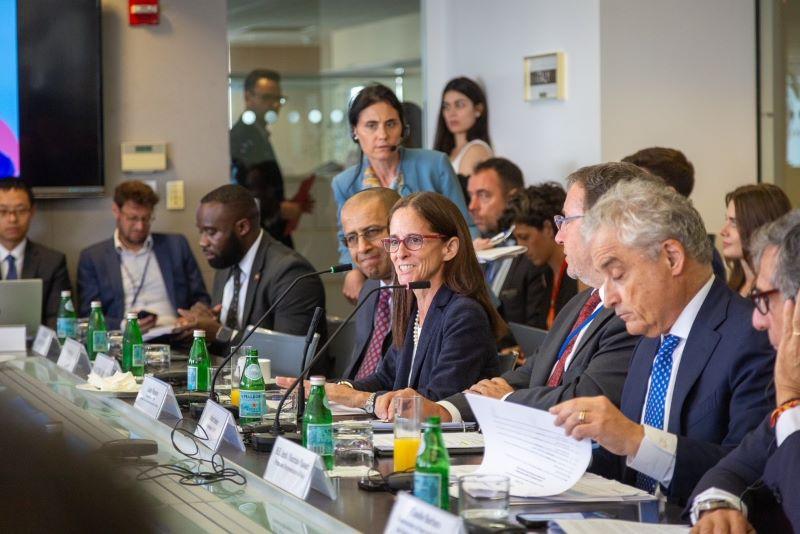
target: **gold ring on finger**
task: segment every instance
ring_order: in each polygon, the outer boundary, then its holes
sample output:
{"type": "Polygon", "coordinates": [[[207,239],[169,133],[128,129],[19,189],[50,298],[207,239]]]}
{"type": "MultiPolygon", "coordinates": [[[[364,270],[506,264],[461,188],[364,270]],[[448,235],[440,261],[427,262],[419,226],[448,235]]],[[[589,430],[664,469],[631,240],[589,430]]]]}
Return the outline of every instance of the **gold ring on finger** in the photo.
{"type": "Polygon", "coordinates": [[[580,424],[584,424],[586,421],[586,416],[587,412],[586,410],[582,410],[579,412],[578,419],[578,423],[580,424]]]}

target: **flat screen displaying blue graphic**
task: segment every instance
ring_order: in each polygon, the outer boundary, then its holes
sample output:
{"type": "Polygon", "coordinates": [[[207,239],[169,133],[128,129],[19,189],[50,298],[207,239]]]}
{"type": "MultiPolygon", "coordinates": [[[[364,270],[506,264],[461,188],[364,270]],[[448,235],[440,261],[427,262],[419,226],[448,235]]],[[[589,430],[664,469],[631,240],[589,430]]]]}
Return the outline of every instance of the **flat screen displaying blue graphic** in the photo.
{"type": "Polygon", "coordinates": [[[0,0],[0,178],[18,176],[20,171],[19,130],[18,68],[17,59],[17,23],[16,0],[0,0]]]}

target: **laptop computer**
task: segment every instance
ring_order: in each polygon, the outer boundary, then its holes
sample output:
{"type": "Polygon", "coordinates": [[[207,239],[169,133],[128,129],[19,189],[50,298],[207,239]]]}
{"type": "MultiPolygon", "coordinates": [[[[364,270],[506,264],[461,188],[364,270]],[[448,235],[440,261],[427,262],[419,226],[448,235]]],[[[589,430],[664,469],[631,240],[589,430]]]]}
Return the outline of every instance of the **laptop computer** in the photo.
{"type": "Polygon", "coordinates": [[[541,344],[546,336],[548,331],[518,323],[510,322],[508,324],[513,336],[517,343],[522,349],[526,357],[532,356],[541,344]]]}
{"type": "Polygon", "coordinates": [[[42,279],[22,279],[18,280],[0,280],[0,325],[26,325],[26,337],[30,339],[34,336],[41,322],[42,314],[42,279]]]}
{"type": "MultiPolygon", "coordinates": [[[[245,344],[250,345],[257,349],[260,358],[267,358],[271,360],[271,371],[272,377],[279,376],[297,377],[302,370],[303,358],[302,354],[305,341],[305,336],[292,335],[261,328],[257,328],[245,344]]],[[[320,336],[315,334],[307,352],[306,363],[310,361],[315,353],[320,336]]]]}

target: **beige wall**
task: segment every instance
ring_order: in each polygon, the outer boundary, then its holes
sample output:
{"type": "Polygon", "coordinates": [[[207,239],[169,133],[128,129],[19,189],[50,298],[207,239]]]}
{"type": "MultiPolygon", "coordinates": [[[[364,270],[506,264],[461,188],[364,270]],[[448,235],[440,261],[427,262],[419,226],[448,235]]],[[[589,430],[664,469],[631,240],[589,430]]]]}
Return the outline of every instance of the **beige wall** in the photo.
{"type": "MultiPolygon", "coordinates": [[[[227,58],[226,3],[219,0],[163,0],[161,23],[154,27],[129,27],[127,15],[128,0],[103,0],[103,81],[106,190],[109,195],[119,182],[133,177],[120,171],[120,143],[124,141],[163,141],[168,143],[168,169],[164,172],[135,176],[157,181],[159,194],[163,199],[166,180],[185,180],[186,209],[182,211],[167,211],[163,200],[157,207],[153,230],[183,233],[188,237],[208,284],[212,271],[200,255],[194,223],[194,210],[202,196],[211,189],[228,181],[227,58]]],[[[111,201],[109,196],[100,198],[41,201],[30,234],[31,238],[66,253],[71,277],[74,283],[79,252],[85,246],[110,237],[114,227],[110,209],[111,201]]]]}

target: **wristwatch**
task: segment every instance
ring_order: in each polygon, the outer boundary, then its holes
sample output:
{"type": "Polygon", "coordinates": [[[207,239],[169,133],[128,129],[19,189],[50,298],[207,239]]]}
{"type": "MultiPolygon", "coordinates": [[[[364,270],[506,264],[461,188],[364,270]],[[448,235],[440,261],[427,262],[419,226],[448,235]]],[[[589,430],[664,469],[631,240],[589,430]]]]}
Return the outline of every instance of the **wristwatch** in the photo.
{"type": "Polygon", "coordinates": [[[696,524],[700,519],[701,515],[705,512],[720,509],[727,509],[736,510],[741,512],[741,507],[730,501],[723,499],[707,499],[696,503],[693,505],[690,513],[692,524],[696,524]]]}
{"type": "Polygon", "coordinates": [[[374,415],[375,411],[375,401],[377,397],[377,393],[372,392],[365,402],[363,409],[370,415],[374,415]]]}

